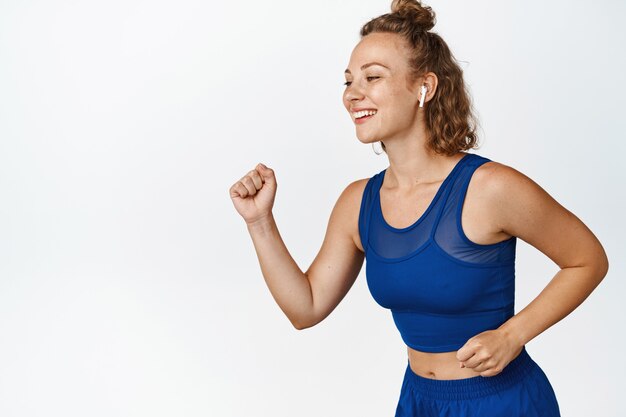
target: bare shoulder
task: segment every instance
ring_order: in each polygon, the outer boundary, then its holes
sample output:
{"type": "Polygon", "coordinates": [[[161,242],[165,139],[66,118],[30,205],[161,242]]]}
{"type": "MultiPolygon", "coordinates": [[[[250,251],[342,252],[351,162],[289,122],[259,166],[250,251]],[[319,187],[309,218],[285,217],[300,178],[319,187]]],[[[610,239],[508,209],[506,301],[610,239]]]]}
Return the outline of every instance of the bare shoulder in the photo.
{"type": "Polygon", "coordinates": [[[504,164],[493,161],[488,161],[479,166],[472,174],[464,201],[461,219],[462,228],[468,239],[476,243],[485,245],[498,243],[509,238],[513,235],[505,230],[498,218],[501,207],[499,200],[507,198],[507,188],[506,184],[509,176],[515,176],[518,172],[504,164]]]}
{"type": "Polygon", "coordinates": [[[483,196],[491,207],[490,212],[494,221],[503,232],[516,236],[538,249],[561,267],[595,263],[598,268],[608,268],[608,262],[603,249],[597,238],[581,219],[562,205],[537,183],[519,170],[501,163],[490,161],[477,168],[475,172],[477,182],[483,190],[483,196]]]}
{"type": "Polygon", "coordinates": [[[358,221],[362,197],[369,178],[363,178],[351,182],[345,187],[338,199],[333,210],[336,214],[337,219],[350,235],[356,247],[363,253],[363,248],[361,242],[358,227],[358,221]]]}
{"type": "Polygon", "coordinates": [[[477,185],[483,190],[484,196],[492,205],[495,211],[503,215],[509,213],[511,206],[519,205],[528,209],[533,207],[537,208],[543,204],[558,204],[541,186],[525,174],[510,166],[496,161],[489,161],[477,168],[474,174],[477,185]]]}
{"type": "Polygon", "coordinates": [[[506,189],[506,186],[512,183],[529,179],[527,176],[514,168],[505,164],[495,161],[490,161],[483,164],[476,169],[471,180],[480,184],[481,188],[488,187],[489,190],[497,192],[499,190],[506,189]]]}
{"type": "MultiPolygon", "coordinates": [[[[497,221],[499,229],[508,234],[522,237],[523,231],[516,228],[514,220],[519,219],[521,211],[530,212],[540,214],[541,210],[551,206],[560,206],[542,187],[522,172],[506,164],[494,161],[489,161],[477,168],[473,175],[476,188],[479,189],[485,202],[485,207],[488,207],[490,216],[497,221]]],[[[561,210],[561,215],[565,214],[561,210]]]]}

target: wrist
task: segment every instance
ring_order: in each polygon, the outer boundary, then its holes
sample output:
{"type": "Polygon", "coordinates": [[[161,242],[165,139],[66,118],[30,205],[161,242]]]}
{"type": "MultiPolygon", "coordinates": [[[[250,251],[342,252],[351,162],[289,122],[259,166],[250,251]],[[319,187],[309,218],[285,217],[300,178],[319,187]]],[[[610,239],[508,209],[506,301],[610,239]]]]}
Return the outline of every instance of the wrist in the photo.
{"type": "Polygon", "coordinates": [[[523,333],[518,326],[517,320],[515,319],[515,315],[513,317],[500,326],[498,330],[502,331],[506,338],[510,340],[516,346],[520,347],[524,346],[527,342],[525,338],[523,333]]]}
{"type": "Polygon", "coordinates": [[[251,221],[246,221],[247,228],[250,230],[265,230],[272,225],[274,221],[273,217],[272,212],[267,213],[269,214],[256,218],[251,221]]]}

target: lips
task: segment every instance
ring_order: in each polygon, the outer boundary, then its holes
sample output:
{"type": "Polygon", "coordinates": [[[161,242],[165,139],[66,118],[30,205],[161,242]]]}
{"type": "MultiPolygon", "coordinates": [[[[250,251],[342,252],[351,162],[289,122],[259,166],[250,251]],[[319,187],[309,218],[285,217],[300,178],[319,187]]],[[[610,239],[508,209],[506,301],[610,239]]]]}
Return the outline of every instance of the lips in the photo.
{"type": "Polygon", "coordinates": [[[375,113],[374,115],[370,115],[359,118],[355,118],[354,120],[356,124],[360,124],[365,122],[367,121],[376,115],[375,113]]]}

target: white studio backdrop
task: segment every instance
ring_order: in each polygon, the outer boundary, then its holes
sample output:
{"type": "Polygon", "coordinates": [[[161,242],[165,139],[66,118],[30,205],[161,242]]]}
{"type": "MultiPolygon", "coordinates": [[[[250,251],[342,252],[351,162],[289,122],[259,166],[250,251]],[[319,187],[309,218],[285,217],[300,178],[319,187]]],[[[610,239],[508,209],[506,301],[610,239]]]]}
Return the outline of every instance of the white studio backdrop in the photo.
{"type": "MultiPolygon", "coordinates": [[[[406,365],[406,350],[388,312],[377,305],[367,291],[364,269],[345,299],[327,319],[311,329],[295,330],[276,304],[264,282],[249,235],[227,194],[230,186],[260,161],[274,169],[279,183],[274,212],[283,239],[302,271],[309,266],[321,246],[331,209],[346,184],[381,171],[389,161],[356,139],[354,127],[341,101],[345,69],[363,23],[389,10],[390,1],[238,2],[171,1],[0,1],[0,416],[40,416],[392,416],[406,365]]],[[[624,416],[624,297],[626,293],[623,235],[625,228],[623,98],[626,92],[624,1],[432,1],[428,3],[438,15],[434,30],[444,38],[461,64],[482,125],[478,153],[524,172],[588,225],[603,243],[611,262],[608,276],[578,309],[529,343],[526,348],[549,376],[565,417],[624,416]]],[[[552,278],[559,267],[521,239],[518,243],[516,313],[526,306],[552,278]]]]}

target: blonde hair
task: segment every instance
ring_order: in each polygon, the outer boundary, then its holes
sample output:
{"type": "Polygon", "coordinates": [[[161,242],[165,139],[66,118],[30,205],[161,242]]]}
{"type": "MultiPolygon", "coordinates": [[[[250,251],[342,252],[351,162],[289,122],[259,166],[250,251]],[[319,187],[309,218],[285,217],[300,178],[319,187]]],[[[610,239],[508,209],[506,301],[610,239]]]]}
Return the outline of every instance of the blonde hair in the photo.
{"type": "MultiPolygon", "coordinates": [[[[391,12],[374,18],[361,27],[360,36],[363,37],[371,33],[382,32],[399,34],[406,40],[411,48],[410,67],[410,76],[413,81],[428,72],[437,74],[438,83],[434,96],[424,107],[426,129],[429,135],[427,146],[437,153],[451,156],[458,152],[478,147],[477,142],[478,138],[476,132],[479,122],[473,111],[470,95],[466,88],[463,78],[463,72],[444,40],[436,33],[428,31],[436,24],[435,14],[429,6],[425,6],[416,0],[392,0],[391,12]]],[[[384,151],[386,146],[381,142],[384,151]]]]}

